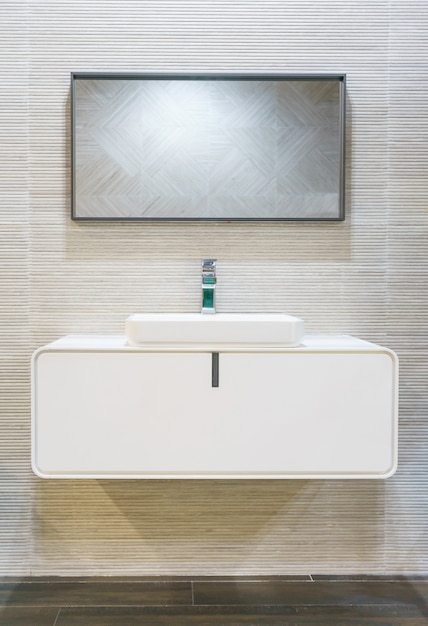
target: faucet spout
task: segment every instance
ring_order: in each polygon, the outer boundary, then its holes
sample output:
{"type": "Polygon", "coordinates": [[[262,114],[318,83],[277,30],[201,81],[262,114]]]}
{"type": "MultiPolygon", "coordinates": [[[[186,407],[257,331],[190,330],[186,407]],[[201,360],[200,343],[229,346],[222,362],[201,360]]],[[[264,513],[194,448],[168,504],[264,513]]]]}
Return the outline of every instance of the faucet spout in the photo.
{"type": "Polygon", "coordinates": [[[215,299],[216,275],[216,259],[202,259],[202,301],[201,312],[204,314],[215,314],[215,299]]]}

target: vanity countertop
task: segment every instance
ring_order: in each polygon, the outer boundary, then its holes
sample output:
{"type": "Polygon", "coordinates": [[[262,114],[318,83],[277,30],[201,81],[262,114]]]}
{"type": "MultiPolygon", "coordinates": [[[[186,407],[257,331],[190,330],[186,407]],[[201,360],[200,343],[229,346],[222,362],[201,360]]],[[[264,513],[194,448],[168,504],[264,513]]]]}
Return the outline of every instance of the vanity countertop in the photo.
{"type": "Polygon", "coordinates": [[[346,334],[309,334],[304,336],[301,344],[296,347],[286,347],[278,345],[262,345],[258,346],[241,344],[224,344],[154,343],[129,346],[125,335],[83,334],[70,334],[41,347],[39,351],[54,350],[82,350],[109,351],[113,350],[128,351],[144,351],[215,352],[258,352],[331,351],[374,351],[378,350],[390,352],[387,348],[346,334]]]}

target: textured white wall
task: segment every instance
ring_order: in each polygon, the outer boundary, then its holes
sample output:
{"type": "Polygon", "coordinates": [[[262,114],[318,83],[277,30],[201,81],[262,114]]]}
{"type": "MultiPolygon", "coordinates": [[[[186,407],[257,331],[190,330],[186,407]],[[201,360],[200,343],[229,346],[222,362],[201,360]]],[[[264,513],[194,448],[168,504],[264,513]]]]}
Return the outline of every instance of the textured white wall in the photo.
{"type": "Polygon", "coordinates": [[[0,6],[0,290],[0,410],[0,574],[154,574],[371,573],[426,572],[428,563],[427,380],[427,247],[428,243],[427,146],[428,136],[426,51],[428,8],[425,0],[263,0],[20,0],[3,0],[0,6]],[[385,481],[42,481],[31,474],[29,454],[29,359],[34,348],[73,332],[123,333],[125,316],[136,311],[197,311],[199,306],[200,257],[218,258],[218,311],[282,311],[304,317],[308,332],[345,332],[395,348],[401,359],[400,462],[396,476],[385,481]],[[69,161],[69,75],[71,71],[109,71],[188,70],[306,72],[347,72],[348,81],[347,219],[344,223],[328,224],[78,224],[70,222],[69,161]]]}

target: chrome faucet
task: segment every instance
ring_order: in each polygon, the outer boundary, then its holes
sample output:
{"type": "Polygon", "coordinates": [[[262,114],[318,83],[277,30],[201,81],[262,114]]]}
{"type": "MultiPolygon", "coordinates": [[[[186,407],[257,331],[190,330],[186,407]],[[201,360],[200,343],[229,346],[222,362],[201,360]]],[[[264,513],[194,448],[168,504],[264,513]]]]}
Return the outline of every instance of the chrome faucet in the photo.
{"type": "Polygon", "coordinates": [[[216,259],[202,259],[202,305],[201,312],[204,314],[215,314],[215,297],[216,275],[216,259]]]}

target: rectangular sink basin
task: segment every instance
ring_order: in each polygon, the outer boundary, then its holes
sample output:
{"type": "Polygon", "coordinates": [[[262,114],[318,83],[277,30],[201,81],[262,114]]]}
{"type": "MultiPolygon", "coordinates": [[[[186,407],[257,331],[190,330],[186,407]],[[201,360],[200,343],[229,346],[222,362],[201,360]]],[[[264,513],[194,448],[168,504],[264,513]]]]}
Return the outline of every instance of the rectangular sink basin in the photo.
{"type": "Polygon", "coordinates": [[[129,344],[136,345],[160,343],[167,344],[237,344],[293,347],[300,345],[304,332],[304,323],[302,319],[284,314],[268,313],[221,313],[212,315],[196,313],[166,313],[154,314],[146,313],[144,314],[133,314],[126,319],[126,336],[129,344]]]}

